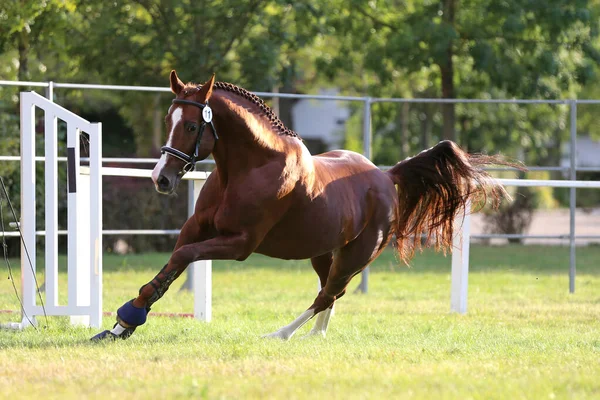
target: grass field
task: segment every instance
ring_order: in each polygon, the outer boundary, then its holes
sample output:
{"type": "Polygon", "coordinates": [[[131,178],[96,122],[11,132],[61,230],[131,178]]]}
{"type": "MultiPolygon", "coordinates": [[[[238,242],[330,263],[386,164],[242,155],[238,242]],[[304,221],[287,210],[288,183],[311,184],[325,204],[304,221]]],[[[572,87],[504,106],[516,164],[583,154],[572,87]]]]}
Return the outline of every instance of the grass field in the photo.
{"type": "MultiPolygon", "coordinates": [[[[468,315],[449,314],[450,259],[429,252],[416,257],[411,269],[401,266],[388,251],[373,264],[368,295],[349,293],[337,303],[327,338],[301,338],[313,324],[308,324],[288,342],[259,338],[289,322],[310,305],[316,293],[316,277],[307,262],[285,262],[254,255],[244,263],[222,262],[213,263],[213,322],[206,324],[189,319],[153,317],[127,341],[92,344],[88,340],[97,330],[70,327],[64,319],[50,318],[48,328],[23,332],[0,331],[0,398],[231,398],[264,398],[297,399],[311,398],[522,399],[600,398],[600,246],[577,249],[578,276],[576,294],[568,294],[568,249],[563,247],[472,247],[468,315]]],[[[111,312],[133,296],[141,284],[151,279],[169,256],[165,254],[105,256],[104,309],[111,312]]],[[[191,312],[192,296],[176,292],[181,282],[177,282],[152,311],[191,312]]],[[[19,308],[4,271],[0,285],[0,309],[19,308]]],[[[16,319],[17,315],[1,314],[1,323],[16,319]]],[[[113,325],[113,318],[104,318],[105,329],[113,325]]],[[[351,283],[353,290],[359,279],[351,283]]]]}

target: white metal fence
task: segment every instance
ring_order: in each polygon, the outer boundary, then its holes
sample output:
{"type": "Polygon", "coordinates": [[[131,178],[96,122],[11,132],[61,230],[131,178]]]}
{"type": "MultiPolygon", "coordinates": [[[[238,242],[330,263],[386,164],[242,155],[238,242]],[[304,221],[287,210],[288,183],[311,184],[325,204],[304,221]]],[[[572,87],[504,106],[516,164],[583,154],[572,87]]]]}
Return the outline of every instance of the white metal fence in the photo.
{"type": "MultiPolygon", "coordinates": [[[[481,104],[561,104],[568,105],[570,110],[570,121],[569,125],[570,139],[570,152],[569,167],[551,166],[541,167],[535,166],[529,168],[533,171],[562,171],[567,172],[571,181],[577,180],[577,171],[598,171],[598,168],[578,167],[576,159],[577,119],[577,104],[600,104],[600,100],[579,100],[573,99],[551,100],[495,99],[434,99],[420,98],[416,99],[394,98],[375,98],[364,96],[342,96],[287,94],[283,93],[254,92],[260,96],[274,98],[286,98],[341,101],[353,101],[363,103],[363,154],[372,159],[372,148],[371,109],[373,104],[386,102],[399,103],[448,103],[481,104]]],[[[43,82],[11,81],[0,80],[0,86],[40,87],[46,89],[46,97],[53,99],[55,89],[105,90],[155,92],[170,92],[168,87],[155,87],[112,85],[104,85],[69,83],[43,82]]],[[[570,216],[569,231],[568,235],[570,251],[569,271],[574,271],[576,263],[575,252],[575,242],[577,238],[575,230],[576,187],[564,186],[570,188],[569,202],[570,216]]],[[[120,234],[125,233],[148,234],[177,233],[179,230],[106,230],[104,234],[120,234]]],[[[473,238],[488,238],[492,237],[523,238],[534,237],[529,235],[506,235],[498,234],[473,236],[473,238]]],[[[102,161],[151,163],[157,161],[152,159],[141,159],[134,162],[130,159],[106,158],[102,161]]],[[[545,239],[564,239],[566,235],[544,235],[545,239]]],[[[366,292],[367,284],[366,274],[363,274],[362,290],[366,292]]],[[[574,291],[574,279],[570,280],[570,292],[574,291]]],[[[8,161],[14,158],[0,156],[0,161],[8,161]]],[[[585,238],[600,238],[600,236],[589,236],[585,238]]]]}
{"type": "Polygon", "coordinates": [[[70,315],[73,321],[100,328],[102,316],[102,231],[101,123],[90,123],[47,99],[33,92],[23,92],[21,96],[21,229],[23,236],[23,244],[31,257],[21,257],[22,288],[24,317],[21,323],[25,325],[32,322],[35,315],[70,315]],[[45,308],[36,304],[37,289],[35,285],[36,261],[36,226],[35,107],[44,110],[45,130],[45,266],[46,300],[45,308]],[[57,121],[58,117],[67,123],[68,203],[68,273],[68,300],[66,305],[59,305],[58,290],[58,148],[57,121]],[[89,133],[90,173],[87,177],[81,173],[79,148],[81,132],[89,133]]]}
{"type": "MultiPolygon", "coordinates": [[[[152,170],[111,168],[102,166],[102,124],[89,122],[34,92],[24,92],[20,94],[21,122],[21,153],[20,157],[21,173],[21,218],[19,226],[23,241],[21,252],[22,312],[22,322],[8,325],[19,329],[36,324],[36,316],[70,316],[72,324],[82,324],[98,328],[102,325],[102,234],[102,176],[120,176],[150,178],[152,170]],[[68,236],[67,259],[68,296],[66,304],[59,304],[58,245],[58,141],[57,122],[59,118],[67,124],[67,230],[63,232],[68,236]],[[43,232],[36,232],[36,152],[35,111],[36,107],[44,111],[44,189],[43,194],[45,218],[43,232]],[[45,302],[37,286],[36,249],[36,236],[42,233],[45,237],[45,302]],[[81,166],[80,147],[80,135],[83,131],[89,135],[89,167],[81,166]],[[37,304],[38,294],[41,301],[37,304]]],[[[211,318],[211,260],[195,262],[190,266],[192,287],[195,291],[194,317],[208,322],[211,318]]],[[[183,177],[191,182],[188,214],[192,214],[196,197],[209,174],[205,172],[190,172],[183,177]]]]}
{"type": "MultiPolygon", "coordinates": [[[[462,222],[460,232],[454,237],[453,245],[451,279],[451,310],[463,314],[467,312],[467,296],[469,265],[469,257],[471,234],[471,215],[467,214],[459,221],[462,222]]],[[[504,179],[497,179],[500,183],[506,186],[533,187],[553,187],[592,189],[600,189],[600,181],[576,181],[542,180],[504,179]]],[[[571,292],[575,292],[575,285],[576,269],[574,263],[570,265],[569,274],[569,287],[571,292]]],[[[570,237],[571,244],[574,248],[574,237],[570,237]]]]}

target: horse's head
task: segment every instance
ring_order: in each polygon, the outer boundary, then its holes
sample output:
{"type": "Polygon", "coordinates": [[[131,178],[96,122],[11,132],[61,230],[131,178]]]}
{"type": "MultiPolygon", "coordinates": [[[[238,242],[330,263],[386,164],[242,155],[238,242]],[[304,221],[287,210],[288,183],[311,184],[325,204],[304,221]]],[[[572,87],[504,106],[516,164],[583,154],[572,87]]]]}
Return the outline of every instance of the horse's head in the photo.
{"type": "Polygon", "coordinates": [[[175,190],[185,172],[189,171],[194,169],[196,161],[202,160],[210,155],[218,138],[215,128],[212,122],[213,112],[209,105],[209,100],[212,94],[214,82],[214,75],[201,87],[186,87],[173,69],[170,76],[170,85],[172,92],[176,95],[165,119],[168,135],[167,143],[161,150],[162,156],[152,172],[152,179],[156,188],[160,193],[169,194],[175,190]]]}

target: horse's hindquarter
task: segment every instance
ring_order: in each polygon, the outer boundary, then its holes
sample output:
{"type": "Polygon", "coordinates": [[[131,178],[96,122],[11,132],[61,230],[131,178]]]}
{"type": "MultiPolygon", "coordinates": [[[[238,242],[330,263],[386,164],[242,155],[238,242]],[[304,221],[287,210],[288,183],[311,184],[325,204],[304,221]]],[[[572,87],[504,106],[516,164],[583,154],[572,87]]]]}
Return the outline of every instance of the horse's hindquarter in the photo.
{"type": "Polygon", "coordinates": [[[293,204],[283,218],[269,232],[256,252],[275,257],[301,259],[313,257],[342,247],[359,235],[376,211],[381,215],[391,216],[397,198],[394,186],[390,179],[367,159],[359,154],[347,151],[334,151],[313,157],[315,171],[315,182],[312,191],[299,185],[293,194],[294,198],[293,204]]]}

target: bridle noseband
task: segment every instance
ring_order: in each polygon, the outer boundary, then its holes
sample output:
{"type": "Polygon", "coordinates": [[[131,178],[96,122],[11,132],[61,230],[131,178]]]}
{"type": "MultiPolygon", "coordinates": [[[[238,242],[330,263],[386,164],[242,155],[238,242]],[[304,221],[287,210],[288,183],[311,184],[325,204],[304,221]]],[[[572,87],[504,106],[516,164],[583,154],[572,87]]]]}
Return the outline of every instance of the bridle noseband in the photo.
{"type": "Polygon", "coordinates": [[[194,170],[198,155],[200,144],[204,130],[207,124],[210,124],[216,141],[219,139],[212,120],[213,115],[212,110],[209,106],[208,101],[204,104],[190,100],[178,99],[173,99],[172,104],[191,105],[196,106],[202,110],[202,122],[198,130],[198,135],[194,152],[192,156],[190,156],[183,152],[172,147],[166,146],[161,147],[161,154],[167,154],[179,159],[186,163],[182,169],[181,174],[194,170]]]}

